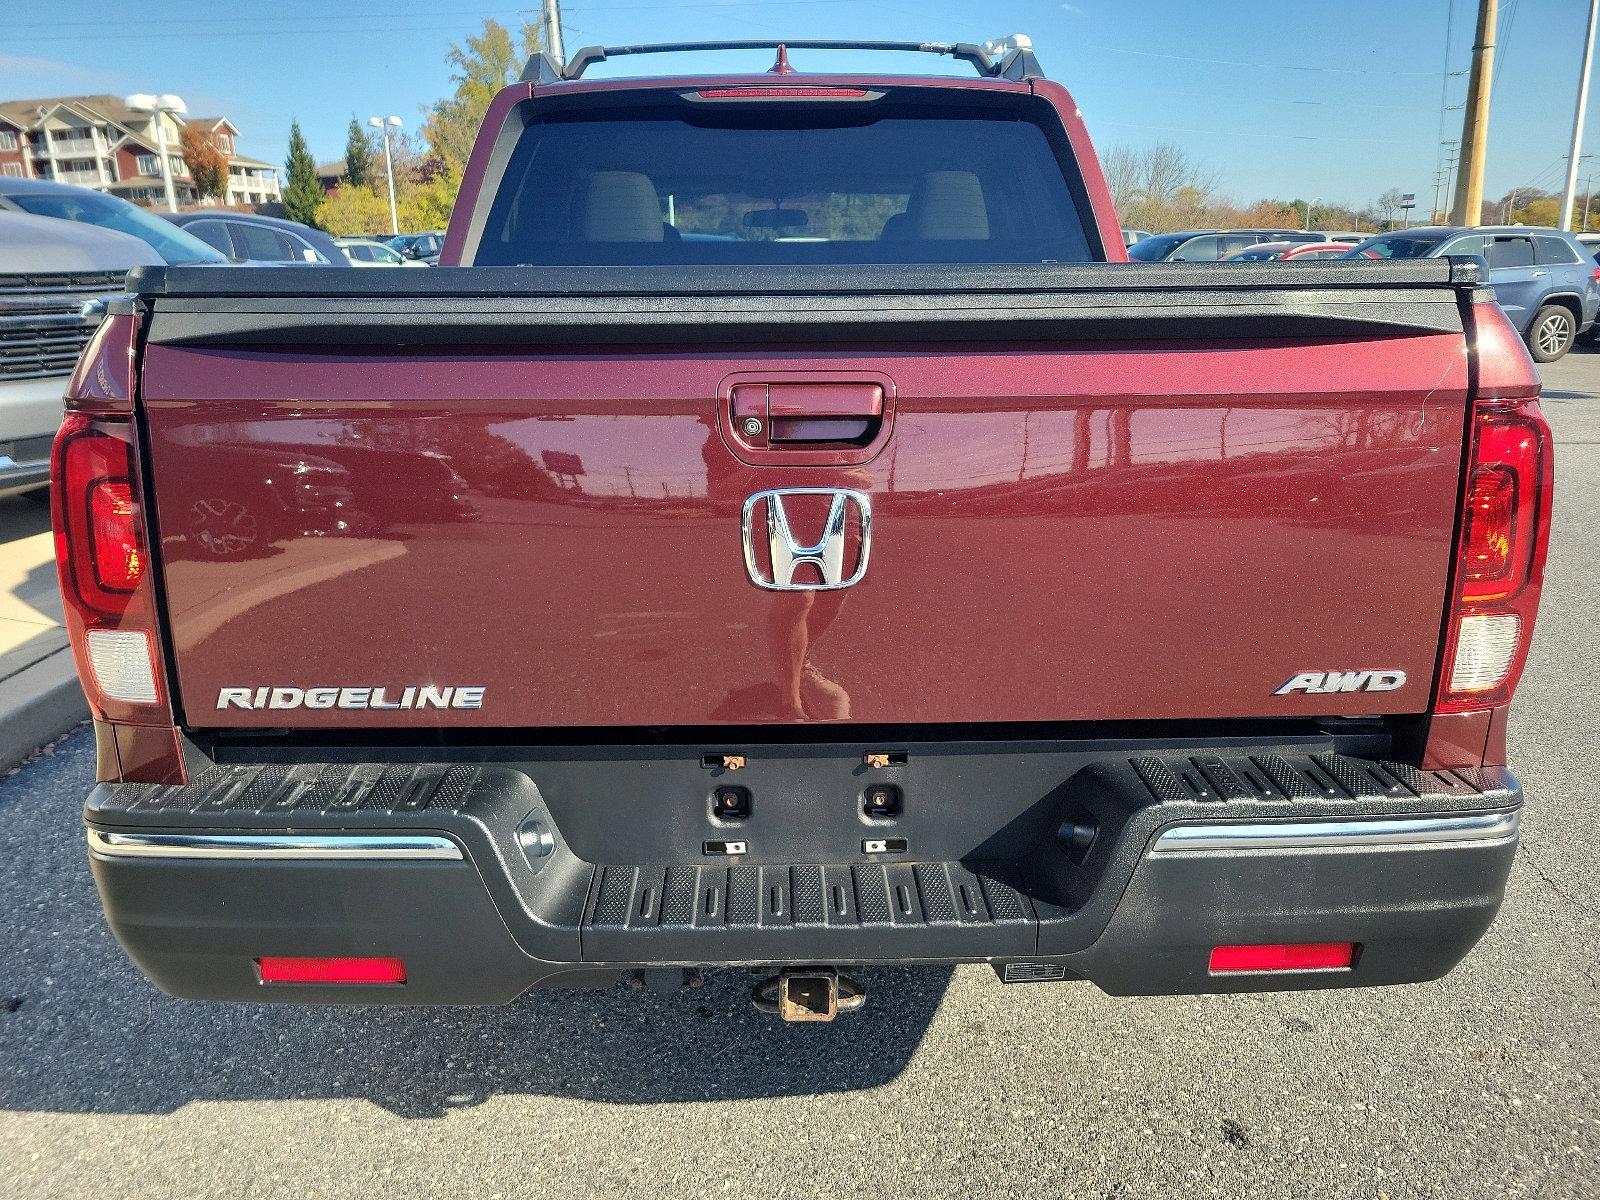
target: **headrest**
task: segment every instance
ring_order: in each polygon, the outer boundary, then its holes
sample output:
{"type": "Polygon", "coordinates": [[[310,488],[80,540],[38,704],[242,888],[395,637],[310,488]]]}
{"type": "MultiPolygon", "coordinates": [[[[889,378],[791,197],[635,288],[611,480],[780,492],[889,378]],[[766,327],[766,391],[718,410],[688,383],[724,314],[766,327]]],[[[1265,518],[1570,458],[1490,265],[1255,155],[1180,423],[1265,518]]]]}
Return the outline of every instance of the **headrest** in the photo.
{"type": "Polygon", "coordinates": [[[664,236],[659,199],[649,178],[642,173],[627,171],[596,171],[590,177],[584,216],[583,235],[585,241],[620,242],[661,242],[664,236]]]}
{"type": "Polygon", "coordinates": [[[916,236],[928,240],[986,240],[989,236],[989,224],[980,181],[975,173],[964,171],[933,171],[924,175],[916,205],[916,236]]]}

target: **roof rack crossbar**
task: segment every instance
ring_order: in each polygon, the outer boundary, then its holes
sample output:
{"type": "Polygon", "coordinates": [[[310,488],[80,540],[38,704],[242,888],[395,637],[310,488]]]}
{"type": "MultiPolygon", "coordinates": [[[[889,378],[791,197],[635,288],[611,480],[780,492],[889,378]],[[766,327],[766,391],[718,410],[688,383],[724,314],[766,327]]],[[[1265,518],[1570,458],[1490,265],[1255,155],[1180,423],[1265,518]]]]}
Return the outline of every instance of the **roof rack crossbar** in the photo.
{"type": "Polygon", "coordinates": [[[1030,50],[1012,50],[997,60],[980,45],[972,43],[795,39],[684,42],[611,46],[587,46],[577,50],[563,66],[541,52],[530,58],[522,77],[524,81],[539,84],[563,80],[577,80],[593,64],[624,55],[674,53],[721,50],[776,49],[781,45],[790,49],[895,51],[946,55],[972,64],[980,75],[1016,79],[1041,74],[1030,50]]]}

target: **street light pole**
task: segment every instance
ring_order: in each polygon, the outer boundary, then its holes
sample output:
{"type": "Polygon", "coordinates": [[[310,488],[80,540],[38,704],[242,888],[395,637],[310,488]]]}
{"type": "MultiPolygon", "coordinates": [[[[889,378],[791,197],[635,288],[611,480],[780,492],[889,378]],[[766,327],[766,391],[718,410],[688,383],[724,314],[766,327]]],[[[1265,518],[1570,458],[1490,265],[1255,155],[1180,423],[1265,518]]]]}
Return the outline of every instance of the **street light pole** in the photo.
{"type": "Polygon", "coordinates": [[[1559,228],[1570,231],[1579,166],[1579,161],[1596,34],[1597,19],[1600,19],[1600,0],[1591,0],[1580,80],[1576,102],[1568,169],[1562,204],[1559,228]]]}
{"type": "Polygon", "coordinates": [[[186,103],[179,97],[172,94],[153,95],[140,93],[127,96],[124,100],[125,107],[132,111],[149,112],[156,127],[156,137],[160,168],[169,212],[177,213],[178,209],[174,183],[168,155],[164,116],[187,114],[186,103]]]}
{"type": "Polygon", "coordinates": [[[1315,197],[1307,204],[1304,221],[1304,232],[1309,232],[1312,218],[1312,210],[1315,204],[1321,201],[1322,197],[1315,197]]]}
{"type": "Polygon", "coordinates": [[[382,132],[385,156],[389,205],[391,217],[391,231],[393,237],[399,234],[392,156],[390,146],[390,126],[397,128],[403,124],[398,116],[392,115],[385,119],[375,116],[369,118],[369,125],[379,128],[382,132]]]}

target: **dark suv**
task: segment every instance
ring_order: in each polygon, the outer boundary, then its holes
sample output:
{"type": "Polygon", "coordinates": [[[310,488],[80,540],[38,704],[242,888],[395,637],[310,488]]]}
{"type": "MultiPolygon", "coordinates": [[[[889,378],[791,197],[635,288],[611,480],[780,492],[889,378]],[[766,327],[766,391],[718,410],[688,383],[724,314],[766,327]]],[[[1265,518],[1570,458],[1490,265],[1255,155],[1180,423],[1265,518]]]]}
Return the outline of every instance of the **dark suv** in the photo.
{"type": "Polygon", "coordinates": [[[1350,251],[1348,258],[1387,259],[1438,257],[1445,255],[1478,255],[1486,260],[1499,304],[1524,338],[1536,362],[1552,362],[1568,353],[1576,339],[1593,325],[1600,310],[1600,269],[1591,253],[1572,234],[1551,228],[1519,226],[1489,226],[1476,228],[1428,227],[1388,233],[1368,240],[1350,251]]]}

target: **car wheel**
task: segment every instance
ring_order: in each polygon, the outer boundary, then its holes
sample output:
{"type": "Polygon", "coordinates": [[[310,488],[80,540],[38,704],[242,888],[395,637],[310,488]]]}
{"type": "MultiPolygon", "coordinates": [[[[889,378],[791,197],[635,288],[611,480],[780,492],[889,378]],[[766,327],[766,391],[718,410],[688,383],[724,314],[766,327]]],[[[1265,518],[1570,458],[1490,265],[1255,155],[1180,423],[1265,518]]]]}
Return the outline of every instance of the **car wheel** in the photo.
{"type": "Polygon", "coordinates": [[[1561,359],[1570,349],[1575,339],[1576,323],[1570,310],[1560,305],[1546,305],[1537,311],[1526,335],[1526,340],[1532,356],[1537,363],[1548,363],[1561,359]]]}

